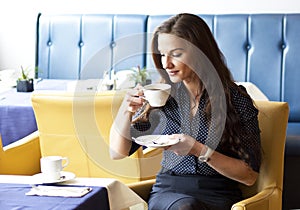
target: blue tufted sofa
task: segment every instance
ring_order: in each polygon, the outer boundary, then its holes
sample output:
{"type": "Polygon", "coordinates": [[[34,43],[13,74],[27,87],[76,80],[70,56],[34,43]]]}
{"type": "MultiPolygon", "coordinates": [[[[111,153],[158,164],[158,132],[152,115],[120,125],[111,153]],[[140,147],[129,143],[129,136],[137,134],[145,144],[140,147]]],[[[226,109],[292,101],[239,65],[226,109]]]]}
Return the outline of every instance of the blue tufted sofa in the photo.
{"type": "MultiPolygon", "coordinates": [[[[233,74],[235,80],[241,82],[253,82],[272,101],[285,101],[289,103],[290,111],[286,142],[283,209],[300,208],[300,197],[298,191],[300,187],[300,182],[297,177],[300,170],[300,45],[300,14],[225,14],[221,15],[200,15],[209,25],[222,51],[227,59],[227,63],[233,74]]],[[[105,72],[113,70],[116,72],[139,65],[154,71],[151,59],[149,46],[151,34],[156,26],[171,15],[131,15],[87,14],[61,15],[39,14],[37,20],[37,36],[36,65],[39,69],[38,77],[53,79],[82,79],[101,78],[105,72]]],[[[156,75],[152,73],[152,80],[156,79],[156,75]]]]}

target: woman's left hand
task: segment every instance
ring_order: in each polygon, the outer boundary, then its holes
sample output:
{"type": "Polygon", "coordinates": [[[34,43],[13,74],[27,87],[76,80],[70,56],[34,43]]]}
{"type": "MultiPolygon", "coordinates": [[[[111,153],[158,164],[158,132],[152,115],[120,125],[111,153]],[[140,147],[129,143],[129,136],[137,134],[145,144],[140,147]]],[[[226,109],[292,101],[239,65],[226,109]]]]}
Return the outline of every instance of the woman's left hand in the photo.
{"type": "Polygon", "coordinates": [[[180,155],[185,155],[192,154],[190,153],[196,141],[194,138],[188,135],[182,134],[173,134],[168,136],[170,137],[168,138],[173,139],[179,139],[179,141],[178,143],[167,148],[165,149],[173,151],[175,154],[180,155]]]}

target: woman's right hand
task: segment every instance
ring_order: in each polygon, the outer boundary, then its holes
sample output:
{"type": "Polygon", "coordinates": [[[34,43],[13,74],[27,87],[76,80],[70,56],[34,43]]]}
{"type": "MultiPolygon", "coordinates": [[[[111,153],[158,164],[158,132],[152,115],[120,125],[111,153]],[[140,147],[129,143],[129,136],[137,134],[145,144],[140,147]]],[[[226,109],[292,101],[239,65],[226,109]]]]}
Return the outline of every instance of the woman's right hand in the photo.
{"type": "Polygon", "coordinates": [[[141,85],[137,85],[135,88],[127,92],[126,96],[126,100],[128,103],[128,111],[132,113],[134,113],[140,108],[141,108],[145,101],[144,97],[143,88],[141,85]]]}

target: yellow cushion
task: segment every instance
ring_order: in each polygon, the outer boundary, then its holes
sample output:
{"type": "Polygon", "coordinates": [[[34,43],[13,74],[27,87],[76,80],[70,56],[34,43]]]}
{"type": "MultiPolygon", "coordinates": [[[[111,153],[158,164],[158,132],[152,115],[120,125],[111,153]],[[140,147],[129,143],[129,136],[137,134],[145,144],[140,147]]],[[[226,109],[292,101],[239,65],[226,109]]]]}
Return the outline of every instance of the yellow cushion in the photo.
{"type": "Polygon", "coordinates": [[[124,97],[125,92],[121,91],[83,92],[79,93],[58,91],[46,91],[42,92],[34,92],[32,95],[32,102],[37,122],[40,138],[40,143],[42,156],[55,155],[67,156],[70,161],[69,165],[64,170],[70,171],[81,177],[111,177],[116,178],[126,183],[133,182],[155,177],[156,172],[159,170],[159,161],[154,162],[155,168],[142,163],[143,153],[141,149],[130,157],[120,160],[111,160],[109,153],[109,136],[111,125],[124,97]],[[151,170],[143,173],[143,167],[151,170]]]}

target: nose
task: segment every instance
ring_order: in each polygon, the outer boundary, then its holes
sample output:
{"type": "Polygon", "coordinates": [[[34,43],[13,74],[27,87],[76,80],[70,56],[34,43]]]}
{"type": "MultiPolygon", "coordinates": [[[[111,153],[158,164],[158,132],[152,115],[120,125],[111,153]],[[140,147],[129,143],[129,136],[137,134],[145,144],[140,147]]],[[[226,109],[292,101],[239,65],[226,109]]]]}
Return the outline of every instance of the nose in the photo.
{"type": "Polygon", "coordinates": [[[162,57],[161,58],[162,65],[164,69],[170,69],[175,65],[173,65],[171,57],[167,55],[166,55],[162,57]]]}

